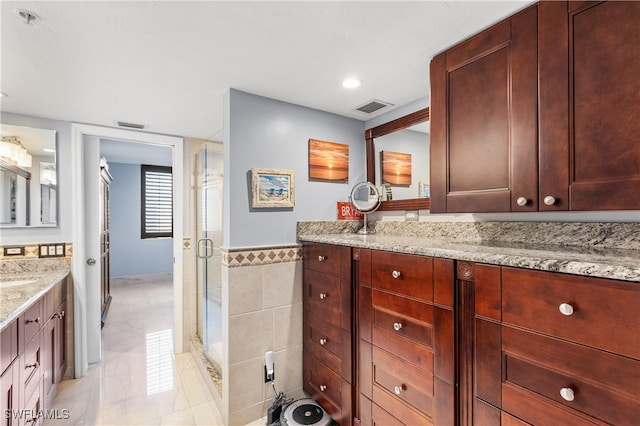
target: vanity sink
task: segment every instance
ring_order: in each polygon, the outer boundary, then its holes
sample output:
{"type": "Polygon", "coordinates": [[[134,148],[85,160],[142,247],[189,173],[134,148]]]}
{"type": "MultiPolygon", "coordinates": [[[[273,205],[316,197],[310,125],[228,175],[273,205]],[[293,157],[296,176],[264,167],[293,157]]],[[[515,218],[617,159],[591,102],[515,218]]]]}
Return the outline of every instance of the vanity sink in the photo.
{"type": "Polygon", "coordinates": [[[37,280],[31,279],[26,279],[24,280],[18,280],[0,281],[0,288],[4,288],[18,286],[27,284],[31,284],[37,280]]]}

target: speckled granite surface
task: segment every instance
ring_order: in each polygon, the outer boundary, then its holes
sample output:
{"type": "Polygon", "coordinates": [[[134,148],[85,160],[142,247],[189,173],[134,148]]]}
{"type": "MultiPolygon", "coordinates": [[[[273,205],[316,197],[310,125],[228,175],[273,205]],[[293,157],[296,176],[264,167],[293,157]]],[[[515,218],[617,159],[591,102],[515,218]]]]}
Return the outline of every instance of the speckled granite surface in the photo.
{"type": "Polygon", "coordinates": [[[331,222],[298,222],[298,240],[303,241],[318,242],[470,261],[498,265],[640,282],[640,223],[550,223],[520,222],[378,222],[374,224],[376,234],[363,236],[352,233],[357,221],[349,224],[331,222]]]}
{"type": "Polygon", "coordinates": [[[70,258],[52,258],[50,259],[32,259],[4,260],[0,261],[0,329],[24,312],[30,305],[43,295],[54,285],[70,273],[70,258]],[[15,281],[31,281],[25,284],[15,285],[9,285],[15,281]]]}

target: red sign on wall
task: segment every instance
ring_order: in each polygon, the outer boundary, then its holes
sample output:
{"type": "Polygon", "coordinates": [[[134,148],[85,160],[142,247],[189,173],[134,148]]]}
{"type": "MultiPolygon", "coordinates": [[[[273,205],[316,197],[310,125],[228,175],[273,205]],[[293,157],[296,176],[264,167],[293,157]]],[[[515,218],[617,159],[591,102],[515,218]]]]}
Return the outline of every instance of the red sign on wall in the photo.
{"type": "Polygon", "coordinates": [[[337,216],[338,220],[361,220],[364,218],[364,214],[358,210],[349,202],[337,202],[337,216]]]}

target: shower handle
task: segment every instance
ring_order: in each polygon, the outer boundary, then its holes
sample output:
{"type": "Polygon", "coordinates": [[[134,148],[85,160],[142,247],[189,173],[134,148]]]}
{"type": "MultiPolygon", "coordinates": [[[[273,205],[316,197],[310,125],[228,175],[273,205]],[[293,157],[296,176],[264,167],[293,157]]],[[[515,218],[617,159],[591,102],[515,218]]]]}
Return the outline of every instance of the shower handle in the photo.
{"type": "Polygon", "coordinates": [[[214,252],[214,244],[211,238],[202,238],[197,241],[197,257],[202,259],[211,258],[214,252]],[[204,249],[204,254],[201,253],[204,249]]]}

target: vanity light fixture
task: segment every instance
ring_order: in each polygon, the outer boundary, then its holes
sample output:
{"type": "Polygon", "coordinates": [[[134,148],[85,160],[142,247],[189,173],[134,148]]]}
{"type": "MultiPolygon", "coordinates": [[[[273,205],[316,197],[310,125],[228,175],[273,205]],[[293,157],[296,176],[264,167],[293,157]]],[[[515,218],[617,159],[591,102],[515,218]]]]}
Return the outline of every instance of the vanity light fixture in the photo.
{"type": "Polygon", "coordinates": [[[346,79],[342,82],[342,86],[345,88],[349,88],[349,89],[358,87],[361,85],[361,81],[359,79],[353,78],[348,78],[350,79],[346,79]]]}
{"type": "Polygon", "coordinates": [[[32,156],[27,151],[18,138],[14,136],[2,136],[0,143],[0,156],[10,163],[22,168],[28,168],[32,166],[32,156]]]}

